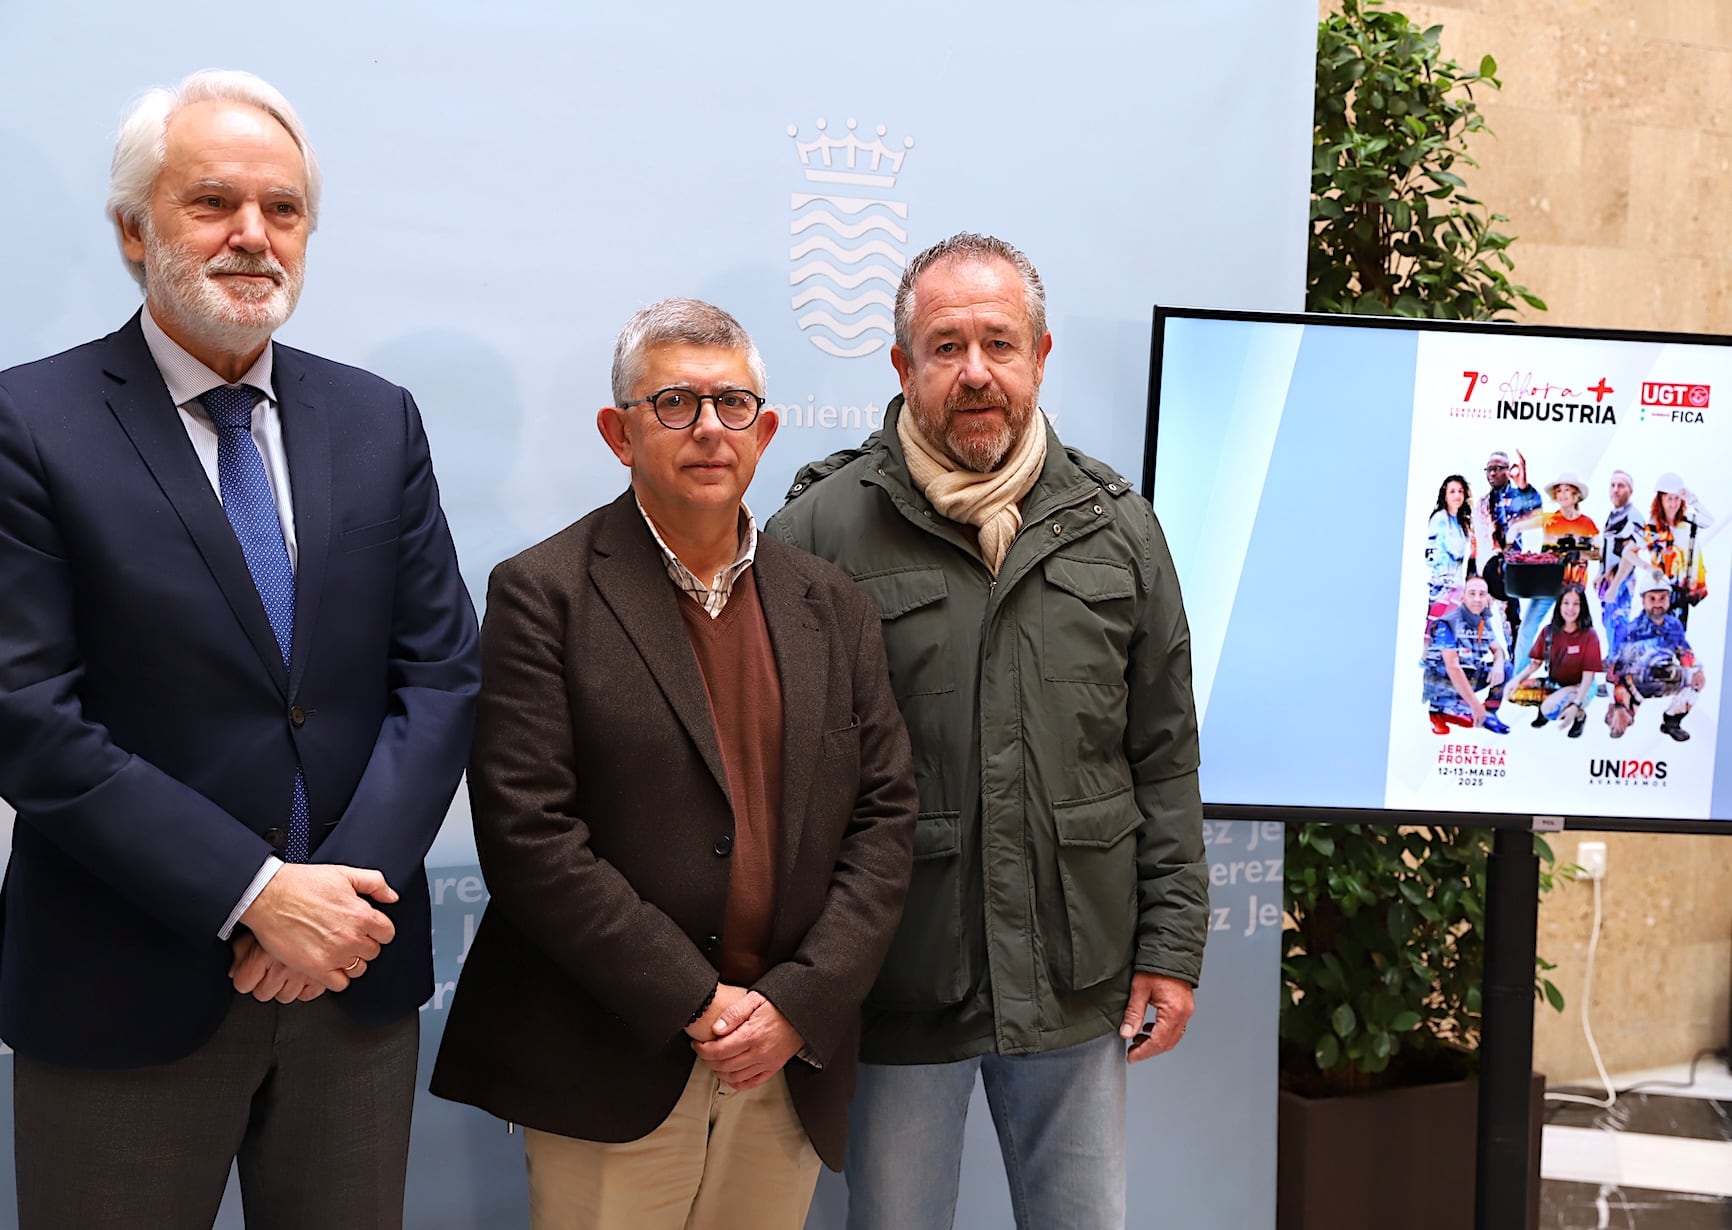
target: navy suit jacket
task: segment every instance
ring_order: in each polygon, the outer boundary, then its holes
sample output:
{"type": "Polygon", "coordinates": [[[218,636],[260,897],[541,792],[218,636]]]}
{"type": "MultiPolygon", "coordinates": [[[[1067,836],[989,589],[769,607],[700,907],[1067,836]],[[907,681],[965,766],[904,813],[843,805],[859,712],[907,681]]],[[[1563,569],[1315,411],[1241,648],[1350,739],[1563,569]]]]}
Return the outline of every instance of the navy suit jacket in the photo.
{"type": "Polygon", "coordinates": [[[378,868],[402,898],[389,912],[397,937],[339,999],[357,1019],[378,1024],[413,1010],[431,994],[430,909],[422,861],[442,821],[467,756],[479,679],[477,626],[441,509],[419,413],[407,392],[367,373],[279,345],[273,360],[299,545],[292,662],[286,669],[242,553],[134,318],[114,335],[0,374],[0,793],[18,812],[0,909],[0,1035],[23,1055],[91,1068],[157,1064],[189,1054],[212,1035],[236,993],[226,975],[231,949],[216,934],[286,826],[297,762],[305,770],[314,861],[378,868]]]}

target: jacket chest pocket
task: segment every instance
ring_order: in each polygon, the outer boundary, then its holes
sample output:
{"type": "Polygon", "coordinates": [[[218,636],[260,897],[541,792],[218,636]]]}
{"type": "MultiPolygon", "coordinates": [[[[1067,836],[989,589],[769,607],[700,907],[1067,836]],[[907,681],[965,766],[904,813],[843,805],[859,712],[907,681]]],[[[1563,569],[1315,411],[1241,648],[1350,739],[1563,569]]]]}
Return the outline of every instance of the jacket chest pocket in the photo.
{"type": "Polygon", "coordinates": [[[1049,681],[1125,686],[1130,636],[1134,620],[1135,585],[1130,567],[1115,562],[1054,556],[1043,562],[1045,581],[1041,596],[1043,677],[1049,681]]]}
{"type": "Polygon", "coordinates": [[[938,568],[917,568],[855,578],[879,609],[892,689],[899,703],[913,696],[946,694],[956,689],[950,642],[948,588],[944,572],[938,568]]]}
{"type": "Polygon", "coordinates": [[[392,517],[384,520],[343,530],[339,537],[340,549],[347,554],[397,542],[400,536],[400,517],[392,517]]]}

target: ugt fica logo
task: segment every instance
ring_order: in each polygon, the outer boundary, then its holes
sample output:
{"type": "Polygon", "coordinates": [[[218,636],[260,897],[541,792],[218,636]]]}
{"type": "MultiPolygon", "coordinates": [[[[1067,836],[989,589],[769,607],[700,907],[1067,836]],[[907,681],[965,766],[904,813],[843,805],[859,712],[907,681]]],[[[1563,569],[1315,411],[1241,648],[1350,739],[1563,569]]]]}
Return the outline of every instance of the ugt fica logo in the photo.
{"type": "Polygon", "coordinates": [[[817,137],[802,142],[797,124],[785,130],[794,143],[809,190],[791,194],[791,306],[798,314],[796,322],[815,347],[836,358],[862,357],[880,351],[893,336],[894,294],[907,263],[907,204],[892,194],[914,138],[904,137],[900,151],[885,144],[886,126],[879,124],[871,141],[856,135],[857,120],[848,119],[845,136],[831,136],[825,119],[816,121],[817,137]]]}
{"type": "Polygon", "coordinates": [[[1703,412],[1710,405],[1711,385],[1674,382],[1643,382],[1641,397],[1641,417],[1643,421],[1652,421],[1678,423],[1700,423],[1706,420],[1703,412]]]}

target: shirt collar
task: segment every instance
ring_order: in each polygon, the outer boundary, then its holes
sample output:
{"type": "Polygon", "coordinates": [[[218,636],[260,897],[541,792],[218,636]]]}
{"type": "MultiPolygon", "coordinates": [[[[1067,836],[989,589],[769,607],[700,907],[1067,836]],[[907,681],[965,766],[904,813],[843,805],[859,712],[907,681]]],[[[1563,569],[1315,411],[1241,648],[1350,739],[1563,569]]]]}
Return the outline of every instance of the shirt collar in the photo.
{"type": "Polygon", "coordinates": [[[740,524],[739,547],[733,562],[714,578],[707,580],[695,576],[664,541],[653,521],[634,492],[634,501],[662,555],[670,576],[690,593],[693,584],[706,594],[715,591],[727,594],[742,572],[754,562],[758,536],[754,517],[743,500],[740,506],[740,524]]]}
{"type": "MultiPolygon", "coordinates": [[[[147,347],[163,377],[173,403],[177,406],[188,405],[212,389],[230,384],[170,338],[155,320],[147,304],[141,313],[141,325],[147,347]]],[[[231,383],[249,385],[265,394],[266,398],[274,402],[273,373],[274,343],[268,343],[257,359],[240,380],[231,383]]]]}

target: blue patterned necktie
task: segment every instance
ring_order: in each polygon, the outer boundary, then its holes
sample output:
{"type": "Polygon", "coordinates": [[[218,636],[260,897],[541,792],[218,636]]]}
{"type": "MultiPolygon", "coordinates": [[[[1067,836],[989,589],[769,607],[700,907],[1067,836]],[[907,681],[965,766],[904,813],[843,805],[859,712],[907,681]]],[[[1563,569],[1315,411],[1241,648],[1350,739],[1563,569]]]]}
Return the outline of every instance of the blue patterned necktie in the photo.
{"type": "MultiPolygon", "coordinates": [[[[286,670],[291,662],[296,580],[263,461],[251,435],[252,413],[259,395],[250,385],[214,387],[199,398],[218,433],[218,478],[223,509],[235,533],[279,647],[286,670]]],[[[307,862],[309,841],[309,814],[303,773],[297,764],[288,835],[282,858],[290,862],[307,862]]]]}

